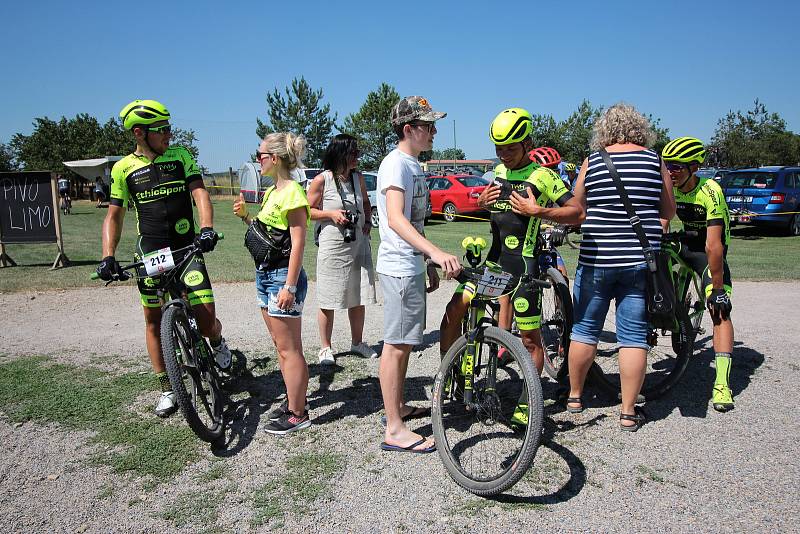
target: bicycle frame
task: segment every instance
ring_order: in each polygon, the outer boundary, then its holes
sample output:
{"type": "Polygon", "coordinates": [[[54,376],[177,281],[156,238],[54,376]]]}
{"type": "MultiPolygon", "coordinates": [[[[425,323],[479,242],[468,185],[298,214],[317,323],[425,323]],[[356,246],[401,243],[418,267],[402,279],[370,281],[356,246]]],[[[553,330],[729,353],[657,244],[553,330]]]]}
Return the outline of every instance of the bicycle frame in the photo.
{"type": "MultiPolygon", "coordinates": [[[[694,286],[700,298],[704,298],[703,289],[700,284],[700,278],[688,264],[680,257],[679,253],[680,235],[678,239],[672,240],[669,239],[662,242],[662,249],[667,253],[669,269],[672,273],[677,301],[685,304],[690,288],[694,286]]],[[[687,305],[687,313],[693,326],[697,329],[697,325],[694,318],[701,318],[705,307],[694,309],[689,309],[687,305]]]]}

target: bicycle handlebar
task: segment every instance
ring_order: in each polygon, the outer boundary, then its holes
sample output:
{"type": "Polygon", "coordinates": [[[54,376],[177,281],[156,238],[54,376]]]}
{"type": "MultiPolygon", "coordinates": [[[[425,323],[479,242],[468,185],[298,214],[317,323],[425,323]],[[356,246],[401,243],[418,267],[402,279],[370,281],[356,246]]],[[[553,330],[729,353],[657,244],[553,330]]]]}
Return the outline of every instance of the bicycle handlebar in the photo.
{"type": "MultiPolygon", "coordinates": [[[[184,261],[193,254],[201,250],[194,243],[172,251],[173,255],[184,253],[180,261],[176,263],[176,266],[184,261]]],[[[120,267],[122,272],[136,269],[144,265],[144,261],[139,261],[120,267]]],[[[96,280],[100,278],[98,272],[93,272],[90,276],[90,280],[96,280]]],[[[224,239],[224,234],[218,233],[219,240],[224,239]]],[[[125,279],[126,280],[132,276],[128,275],[125,279]]],[[[113,282],[115,280],[111,280],[109,283],[113,282]]]]}

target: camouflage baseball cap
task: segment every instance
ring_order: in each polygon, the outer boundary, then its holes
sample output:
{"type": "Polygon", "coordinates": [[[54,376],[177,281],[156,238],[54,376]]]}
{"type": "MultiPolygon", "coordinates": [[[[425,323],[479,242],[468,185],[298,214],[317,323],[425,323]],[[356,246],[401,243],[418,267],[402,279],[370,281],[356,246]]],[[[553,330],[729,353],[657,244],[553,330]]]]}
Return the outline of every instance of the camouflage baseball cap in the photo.
{"type": "Polygon", "coordinates": [[[417,96],[409,96],[402,99],[392,108],[391,117],[391,123],[394,125],[401,125],[415,120],[432,122],[444,118],[447,114],[443,112],[434,111],[425,97],[417,96]]]}

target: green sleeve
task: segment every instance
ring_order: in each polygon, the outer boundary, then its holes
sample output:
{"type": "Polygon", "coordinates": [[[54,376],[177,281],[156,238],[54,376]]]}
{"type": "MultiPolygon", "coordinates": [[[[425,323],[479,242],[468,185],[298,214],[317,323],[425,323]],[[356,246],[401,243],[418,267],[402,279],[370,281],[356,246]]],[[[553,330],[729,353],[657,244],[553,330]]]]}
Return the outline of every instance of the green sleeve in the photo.
{"type": "Polygon", "coordinates": [[[124,160],[121,160],[113,166],[111,173],[111,180],[110,195],[111,203],[120,207],[127,208],[129,197],[129,193],[125,176],[123,173],[123,165],[121,165],[124,160]]]}
{"type": "Polygon", "coordinates": [[[307,220],[310,220],[310,207],[305,192],[297,181],[290,184],[292,188],[286,202],[285,208],[287,212],[296,208],[305,207],[307,215],[307,220]]]}
{"type": "Polygon", "coordinates": [[[177,147],[180,151],[180,155],[184,168],[185,175],[187,184],[197,179],[202,178],[202,174],[197,164],[189,151],[184,147],[177,147]]]}
{"type": "MultiPolygon", "coordinates": [[[[542,167],[536,174],[540,181],[538,185],[539,190],[543,192],[547,201],[551,201],[555,203],[565,195],[570,193],[563,181],[555,172],[549,169],[542,167]]],[[[545,205],[541,201],[540,204],[545,205]]]]}
{"type": "Polygon", "coordinates": [[[718,185],[714,182],[713,184],[706,182],[703,188],[704,193],[703,197],[703,201],[706,212],[706,221],[719,220],[724,220],[729,217],[727,205],[722,192],[718,185]]]}

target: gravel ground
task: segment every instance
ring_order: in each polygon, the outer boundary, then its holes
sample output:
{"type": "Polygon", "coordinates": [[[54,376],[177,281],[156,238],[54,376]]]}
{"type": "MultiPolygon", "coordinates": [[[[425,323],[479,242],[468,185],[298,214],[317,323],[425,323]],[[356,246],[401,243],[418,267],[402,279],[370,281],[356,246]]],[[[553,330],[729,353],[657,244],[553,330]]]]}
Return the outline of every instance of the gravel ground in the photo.
{"type": "MultiPolygon", "coordinates": [[[[546,408],[548,439],[538,453],[533,468],[517,486],[497,500],[482,500],[462,490],[449,478],[437,455],[381,453],[381,406],[376,362],[343,355],[334,369],[326,371],[315,364],[318,344],[313,283],[310,288],[304,321],[305,352],[311,365],[310,401],[314,427],[290,438],[274,438],[257,429],[283,387],[275,370],[243,385],[237,398],[229,445],[223,450],[203,449],[201,460],[187,467],[177,478],[152,487],[136,477],[118,475],[86,462],[93,449],[90,433],[64,430],[55,425],[12,424],[0,416],[0,532],[30,532],[250,532],[281,528],[290,531],[369,531],[504,532],[536,529],[543,532],[630,531],[684,532],[738,530],[797,532],[800,426],[793,404],[800,374],[800,353],[793,307],[800,298],[797,283],[736,283],[733,314],[737,340],[731,381],[737,403],[735,411],[719,415],[708,404],[713,380],[711,340],[707,336],[679,386],[669,396],[646,405],[651,422],[634,435],[618,431],[617,408],[600,398],[589,399],[587,411],[574,417],[552,404],[546,408]],[[282,518],[253,527],[253,491],[279,496],[273,482],[287,475],[286,458],[301,452],[317,454],[334,453],[335,471],[304,482],[322,484],[321,496],[297,509],[283,493],[282,518]],[[221,502],[211,523],[186,524],[162,518],[164,512],[203,493],[221,502]],[[212,469],[219,469],[217,477],[203,476],[212,469]]],[[[134,287],[128,286],[101,289],[1,295],[0,361],[39,353],[72,365],[147,371],[143,340],[143,323],[134,287]]],[[[256,306],[251,284],[217,285],[218,312],[230,345],[243,351],[252,360],[274,359],[274,351],[256,306]]],[[[427,343],[412,355],[407,384],[410,401],[427,401],[438,361],[438,320],[453,287],[450,281],[429,297],[427,343]]],[[[374,345],[380,343],[383,308],[377,305],[368,307],[365,339],[374,345]]],[[[339,314],[333,349],[350,348],[345,314],[339,314]]],[[[419,420],[414,427],[427,436],[431,431],[429,421],[419,420]]],[[[145,407],[159,395],[154,391],[140,400],[145,407]]],[[[545,397],[554,398],[554,383],[546,383],[545,397]]]]}

